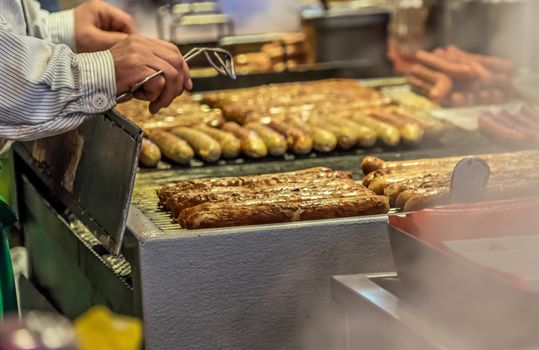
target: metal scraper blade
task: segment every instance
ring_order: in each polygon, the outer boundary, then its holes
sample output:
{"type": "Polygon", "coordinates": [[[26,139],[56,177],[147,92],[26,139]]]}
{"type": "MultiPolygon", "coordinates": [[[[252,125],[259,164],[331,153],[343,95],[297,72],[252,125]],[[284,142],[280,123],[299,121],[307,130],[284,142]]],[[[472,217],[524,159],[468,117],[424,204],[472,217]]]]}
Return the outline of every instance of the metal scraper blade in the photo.
{"type": "Polygon", "coordinates": [[[453,171],[451,180],[450,197],[450,203],[463,203],[480,201],[483,197],[491,172],[489,165],[485,160],[479,157],[466,157],[457,163],[453,171]]]}

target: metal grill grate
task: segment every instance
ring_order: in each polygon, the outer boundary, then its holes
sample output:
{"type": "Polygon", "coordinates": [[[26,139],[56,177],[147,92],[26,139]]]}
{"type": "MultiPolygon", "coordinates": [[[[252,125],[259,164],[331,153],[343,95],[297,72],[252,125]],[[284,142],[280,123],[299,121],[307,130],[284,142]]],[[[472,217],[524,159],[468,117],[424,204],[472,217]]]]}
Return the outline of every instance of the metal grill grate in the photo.
{"type": "Polygon", "coordinates": [[[131,203],[151,220],[159,229],[168,233],[182,229],[179,225],[172,222],[169,213],[157,205],[158,201],[156,190],[161,186],[175,182],[199,178],[246,175],[250,175],[298,170],[310,167],[325,166],[338,170],[356,170],[352,173],[359,179],[359,163],[361,156],[355,154],[336,157],[318,157],[299,159],[293,161],[283,160],[229,164],[211,165],[192,168],[187,167],[162,170],[141,170],[137,175],[131,203]]]}
{"type": "Polygon", "coordinates": [[[269,158],[259,161],[245,160],[221,161],[213,165],[205,165],[199,161],[189,166],[161,169],[141,169],[137,175],[132,198],[132,203],[160,229],[168,233],[172,233],[181,229],[179,225],[171,222],[170,214],[158,207],[157,189],[164,185],[184,180],[200,178],[263,174],[297,170],[312,167],[325,166],[338,170],[352,171],[354,178],[360,179],[362,175],[360,169],[360,161],[365,154],[377,155],[386,160],[395,160],[440,157],[459,154],[470,154],[470,146],[477,152],[486,153],[496,151],[481,136],[474,133],[469,133],[456,129],[449,129],[440,139],[423,144],[417,149],[406,147],[393,149],[389,152],[380,148],[368,150],[357,150],[346,153],[335,152],[327,155],[312,154],[305,157],[299,157],[291,155],[274,159],[269,158]]]}

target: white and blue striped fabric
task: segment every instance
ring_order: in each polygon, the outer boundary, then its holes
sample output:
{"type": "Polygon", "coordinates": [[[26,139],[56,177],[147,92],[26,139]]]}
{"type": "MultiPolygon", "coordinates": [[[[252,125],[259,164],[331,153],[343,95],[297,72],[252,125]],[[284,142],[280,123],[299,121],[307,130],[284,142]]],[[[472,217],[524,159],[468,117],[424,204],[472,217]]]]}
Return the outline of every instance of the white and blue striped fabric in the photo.
{"type": "Polygon", "coordinates": [[[75,54],[73,10],[51,14],[41,9],[35,0],[0,0],[0,138],[11,140],[31,140],[54,135],[76,128],[89,116],[106,111],[115,105],[116,87],[113,59],[109,50],[86,54],[75,54]]]}

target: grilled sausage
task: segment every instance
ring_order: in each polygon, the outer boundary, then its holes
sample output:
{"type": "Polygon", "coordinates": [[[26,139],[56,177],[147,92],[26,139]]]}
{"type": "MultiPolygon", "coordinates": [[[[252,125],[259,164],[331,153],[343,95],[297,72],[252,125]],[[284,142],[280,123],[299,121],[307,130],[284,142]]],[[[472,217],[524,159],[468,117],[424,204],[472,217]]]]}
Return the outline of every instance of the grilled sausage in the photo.
{"type": "Polygon", "coordinates": [[[187,141],[194,150],[196,154],[206,162],[214,162],[218,160],[221,156],[221,148],[218,142],[214,139],[208,135],[202,132],[192,128],[184,127],[180,127],[170,130],[173,134],[187,141]]]}
{"type": "Polygon", "coordinates": [[[348,180],[352,179],[352,173],[344,171],[333,171],[332,169],[323,167],[316,167],[290,172],[266,174],[264,175],[252,176],[230,177],[220,178],[200,179],[188,181],[184,181],[163,187],[157,191],[161,206],[165,202],[170,195],[176,192],[182,192],[198,190],[210,190],[217,191],[221,188],[226,188],[244,186],[248,187],[271,186],[276,186],[277,184],[300,183],[307,181],[314,184],[318,181],[325,181],[328,179],[343,179],[348,180]]]}
{"type": "Polygon", "coordinates": [[[237,158],[241,151],[241,143],[239,139],[231,133],[215,128],[202,124],[200,124],[194,127],[194,128],[210,136],[219,142],[221,148],[222,156],[227,159],[232,159],[237,158]]]}
{"type": "Polygon", "coordinates": [[[269,201],[315,200],[330,197],[370,196],[374,195],[371,191],[353,181],[341,181],[330,180],[319,183],[309,183],[306,187],[306,183],[300,183],[263,187],[259,187],[255,190],[245,187],[229,187],[224,191],[195,191],[179,192],[169,197],[165,204],[165,208],[171,211],[174,218],[178,218],[179,214],[185,209],[208,202],[221,202],[226,201],[233,205],[237,203],[242,203],[248,200],[260,200],[265,199],[269,201]]]}
{"type": "Polygon", "coordinates": [[[465,64],[453,62],[447,59],[425,51],[421,50],[416,53],[416,57],[419,62],[432,68],[438,70],[447,74],[451,77],[466,78],[474,78],[475,76],[474,72],[471,67],[465,64]]]}
{"type": "Polygon", "coordinates": [[[287,117],[287,122],[291,123],[293,126],[298,128],[312,137],[313,141],[313,148],[318,152],[326,153],[332,151],[336,148],[337,144],[337,139],[335,135],[329,131],[319,127],[311,125],[309,125],[296,117],[287,117]]]}
{"type": "Polygon", "coordinates": [[[467,97],[464,93],[460,92],[453,92],[450,96],[448,105],[455,107],[462,107],[466,105],[467,103],[467,97]]]}
{"type": "Polygon", "coordinates": [[[194,152],[187,142],[171,133],[156,129],[151,130],[147,130],[146,134],[149,139],[159,147],[163,155],[179,164],[188,164],[194,158],[194,152]]]}
{"type": "Polygon", "coordinates": [[[377,157],[373,156],[367,156],[363,158],[361,162],[361,167],[364,175],[370,174],[370,173],[380,169],[383,169],[385,165],[385,162],[381,159],[377,157]]]}
{"type": "Polygon", "coordinates": [[[147,138],[143,138],[140,151],[140,161],[144,166],[151,167],[155,167],[161,159],[161,152],[158,146],[148,139],[147,138]]]}
{"type": "Polygon", "coordinates": [[[244,127],[257,133],[262,139],[265,143],[268,149],[269,154],[273,156],[282,156],[286,151],[288,146],[284,136],[270,128],[259,122],[248,122],[244,127]]]}
{"type": "Polygon", "coordinates": [[[488,135],[498,140],[500,140],[509,144],[520,144],[524,143],[527,139],[526,133],[522,132],[510,127],[503,118],[489,113],[483,113],[478,120],[480,130],[481,130],[488,135]]]}
{"type": "Polygon", "coordinates": [[[398,128],[403,141],[410,143],[416,143],[420,142],[423,138],[424,134],[424,130],[420,126],[415,123],[408,122],[401,119],[389,113],[375,111],[370,113],[370,116],[380,121],[391,125],[398,128]]]}
{"type": "Polygon", "coordinates": [[[183,210],[180,215],[179,221],[182,227],[189,229],[208,228],[264,224],[305,220],[314,220],[387,213],[389,209],[387,198],[380,196],[328,198],[321,199],[297,201],[289,201],[255,200],[247,201],[241,204],[227,205],[220,203],[207,203],[183,210]]]}
{"type": "Polygon", "coordinates": [[[395,146],[400,143],[401,137],[399,130],[395,127],[389,124],[375,119],[365,115],[357,114],[352,114],[351,119],[358,123],[366,126],[370,128],[376,132],[380,140],[386,145],[391,146],[395,146]]]}
{"type": "Polygon", "coordinates": [[[361,147],[368,148],[374,146],[377,140],[377,133],[368,127],[350,120],[340,118],[335,120],[335,123],[342,127],[347,128],[354,132],[357,138],[357,142],[361,147]]]}
{"type": "Polygon", "coordinates": [[[241,142],[242,150],[248,157],[255,158],[261,158],[267,156],[268,152],[267,146],[257,133],[250,130],[244,128],[234,122],[227,122],[223,124],[222,129],[235,135],[241,142]]]}
{"type": "Polygon", "coordinates": [[[475,61],[481,63],[487,68],[493,71],[497,72],[501,72],[512,75],[515,71],[516,67],[514,63],[508,60],[490,56],[479,55],[475,54],[471,54],[463,51],[454,46],[451,45],[446,49],[453,54],[459,55],[461,58],[461,60],[475,61]]]}
{"type": "Polygon", "coordinates": [[[417,77],[412,75],[408,75],[406,78],[408,83],[411,87],[413,91],[420,95],[430,98],[430,92],[434,85],[417,77]]]}
{"type": "Polygon", "coordinates": [[[413,66],[411,70],[411,74],[416,77],[425,81],[429,82],[432,86],[428,93],[428,97],[432,100],[438,103],[444,100],[450,92],[453,86],[452,82],[447,75],[439,72],[436,72],[422,65],[417,64],[413,66]]]}
{"type": "Polygon", "coordinates": [[[327,130],[336,136],[337,140],[337,144],[343,149],[347,150],[353,147],[357,144],[357,134],[352,130],[348,127],[336,124],[322,118],[318,117],[311,116],[307,122],[314,127],[322,128],[327,130]]]}
{"type": "Polygon", "coordinates": [[[313,147],[313,141],[310,135],[303,132],[299,129],[285,122],[283,122],[272,119],[269,123],[269,126],[276,131],[282,134],[286,137],[288,145],[294,153],[301,155],[305,155],[311,152],[313,147]]]}

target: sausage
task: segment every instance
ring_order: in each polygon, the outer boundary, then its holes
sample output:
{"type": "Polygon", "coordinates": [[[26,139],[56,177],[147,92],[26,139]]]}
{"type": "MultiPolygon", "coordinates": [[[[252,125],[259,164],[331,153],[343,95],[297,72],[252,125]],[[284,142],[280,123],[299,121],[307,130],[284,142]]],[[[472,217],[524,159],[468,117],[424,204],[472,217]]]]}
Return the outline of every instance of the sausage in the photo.
{"type": "Polygon", "coordinates": [[[493,78],[493,74],[480,63],[481,62],[474,61],[470,61],[468,62],[472,69],[474,70],[475,74],[482,82],[487,83],[491,82],[493,78]]]}
{"type": "Polygon", "coordinates": [[[452,82],[447,75],[439,72],[436,72],[422,65],[414,65],[411,70],[411,74],[421,80],[426,81],[432,86],[428,92],[428,97],[432,100],[438,103],[445,99],[450,92],[453,86],[452,82]]]}
{"type": "Polygon", "coordinates": [[[322,128],[334,134],[337,139],[337,143],[339,147],[346,150],[354,147],[357,143],[357,136],[355,132],[349,128],[341,125],[337,125],[325,119],[317,117],[309,117],[308,123],[314,127],[322,128]]]}
{"type": "Polygon", "coordinates": [[[339,198],[328,198],[298,201],[258,200],[247,201],[241,204],[227,205],[227,202],[221,202],[205,203],[182,211],[179,220],[182,227],[189,229],[209,228],[264,224],[305,220],[315,220],[388,213],[389,207],[387,198],[380,196],[371,196],[361,197],[354,196],[339,198]]]}
{"type": "Polygon", "coordinates": [[[464,93],[460,92],[454,92],[450,95],[449,104],[450,106],[455,107],[462,107],[466,105],[467,103],[467,97],[464,93]]]}
{"type": "Polygon", "coordinates": [[[218,160],[221,156],[221,148],[218,142],[214,139],[208,135],[202,132],[192,128],[184,127],[180,127],[170,130],[173,134],[187,141],[194,150],[196,154],[206,162],[214,162],[218,160]]]}
{"type": "Polygon", "coordinates": [[[234,122],[227,122],[223,124],[222,129],[235,135],[240,141],[242,146],[242,150],[248,157],[255,158],[261,158],[267,156],[268,152],[267,146],[257,133],[250,130],[244,128],[234,122]]]}
{"type": "Polygon", "coordinates": [[[329,180],[318,184],[304,183],[299,183],[291,185],[278,186],[260,187],[255,190],[243,187],[233,187],[225,188],[229,191],[220,191],[218,192],[210,190],[202,192],[198,191],[183,192],[179,192],[169,197],[165,204],[165,208],[171,211],[174,218],[178,218],[183,210],[204,203],[209,202],[228,201],[231,205],[249,200],[260,200],[265,199],[269,201],[286,200],[310,200],[327,198],[328,197],[370,196],[374,195],[371,191],[353,181],[341,181],[329,180]]]}
{"type": "Polygon", "coordinates": [[[305,155],[311,152],[313,147],[313,141],[311,137],[307,134],[303,132],[299,129],[285,122],[283,122],[272,119],[269,123],[269,126],[276,131],[286,136],[287,142],[289,146],[293,152],[299,155],[305,155]]]}
{"type": "Polygon", "coordinates": [[[516,65],[512,62],[508,60],[500,58],[489,56],[474,54],[467,53],[452,45],[451,45],[446,49],[454,55],[458,55],[461,60],[478,62],[485,66],[488,69],[497,72],[501,72],[512,75],[516,69],[516,65]]]}
{"type": "Polygon", "coordinates": [[[219,142],[221,148],[222,156],[227,159],[232,159],[237,158],[241,151],[241,143],[239,139],[231,133],[215,128],[202,124],[198,124],[194,128],[210,136],[219,142]]]}
{"type": "Polygon", "coordinates": [[[329,131],[319,127],[311,125],[309,125],[301,120],[297,117],[288,117],[287,121],[304,132],[310,134],[313,140],[313,148],[315,151],[325,153],[333,151],[337,145],[337,138],[334,134],[329,131]]]}
{"type": "Polygon", "coordinates": [[[287,143],[284,136],[270,128],[259,122],[250,122],[243,126],[257,133],[262,139],[265,143],[268,149],[269,154],[273,156],[282,156],[286,152],[287,148],[287,143]]]}
{"type": "Polygon", "coordinates": [[[424,129],[426,133],[432,136],[439,135],[445,128],[444,124],[430,115],[422,115],[420,116],[409,112],[402,108],[390,108],[390,113],[403,120],[408,122],[415,123],[424,129]]]}
{"type": "Polygon", "coordinates": [[[399,144],[401,139],[401,135],[399,130],[395,127],[387,123],[378,120],[369,116],[358,114],[352,114],[351,119],[358,123],[366,126],[370,128],[376,132],[379,139],[386,145],[391,146],[395,146],[399,144]]]}
{"type": "Polygon", "coordinates": [[[411,87],[413,91],[420,95],[430,98],[430,92],[434,85],[417,77],[412,75],[408,75],[406,78],[408,83],[411,87]]]}
{"type": "Polygon", "coordinates": [[[360,165],[362,169],[363,174],[367,175],[377,170],[382,169],[384,168],[385,164],[385,162],[381,159],[377,157],[373,156],[365,156],[362,160],[360,165]]]}
{"type": "Polygon", "coordinates": [[[144,166],[151,167],[155,167],[161,159],[161,152],[158,146],[148,139],[147,138],[143,138],[140,151],[140,156],[139,160],[144,166]]]}
{"type": "MultiPolygon", "coordinates": [[[[378,158],[377,162],[383,162],[382,168],[378,168],[376,171],[382,170],[391,174],[396,173],[407,173],[420,171],[424,172],[433,171],[439,172],[443,170],[451,171],[457,163],[466,156],[455,156],[451,157],[428,159],[421,159],[401,161],[384,161],[378,158]]],[[[522,164],[539,164],[539,153],[536,151],[521,151],[519,152],[496,154],[481,154],[477,156],[482,158],[488,162],[492,169],[502,172],[517,168],[522,168],[522,164]]]]}
{"type": "Polygon", "coordinates": [[[480,115],[478,121],[480,130],[490,136],[495,138],[495,139],[503,141],[509,144],[514,143],[520,144],[526,141],[527,137],[525,133],[516,130],[510,127],[506,124],[504,120],[498,117],[493,114],[488,113],[484,113],[480,115]]]}
{"type": "Polygon", "coordinates": [[[447,190],[433,189],[432,190],[412,196],[407,200],[404,206],[404,211],[409,212],[431,207],[445,203],[448,200],[449,194],[447,190]]]}
{"type": "Polygon", "coordinates": [[[357,141],[358,145],[362,147],[367,148],[374,146],[377,140],[377,133],[370,128],[361,124],[355,122],[351,120],[343,119],[339,119],[334,122],[343,127],[348,128],[356,133],[357,141]]]}
{"type": "Polygon", "coordinates": [[[217,127],[224,123],[224,117],[220,114],[215,115],[213,114],[200,116],[196,115],[189,115],[183,116],[169,120],[167,119],[163,120],[161,119],[144,121],[144,122],[137,123],[141,128],[145,130],[150,129],[160,129],[168,131],[173,128],[178,127],[188,127],[199,124],[205,124],[217,127]]]}
{"type": "Polygon", "coordinates": [[[188,164],[194,158],[194,152],[187,142],[171,133],[163,130],[154,129],[152,130],[147,130],[146,133],[147,137],[159,147],[163,155],[179,164],[188,164]]]}
{"type": "Polygon", "coordinates": [[[253,176],[230,177],[220,178],[200,179],[188,181],[184,181],[170,185],[165,186],[156,191],[162,205],[171,194],[178,192],[183,192],[197,190],[218,190],[222,187],[234,187],[245,186],[249,187],[266,186],[274,186],[278,184],[295,183],[309,181],[312,183],[319,180],[330,179],[341,179],[350,180],[352,176],[351,172],[341,171],[333,171],[332,169],[324,167],[316,167],[296,171],[280,173],[276,173],[253,176]]]}
{"type": "Polygon", "coordinates": [[[375,112],[370,113],[370,116],[380,121],[391,125],[395,127],[399,130],[402,140],[409,143],[419,143],[423,138],[424,134],[424,130],[420,126],[415,123],[407,122],[392,115],[388,113],[373,111],[375,112]]]}
{"type": "Polygon", "coordinates": [[[451,61],[447,59],[425,51],[421,50],[416,53],[416,57],[419,62],[432,68],[438,70],[447,74],[452,77],[465,78],[474,78],[475,76],[474,72],[469,66],[465,64],[457,63],[451,61]]]}

